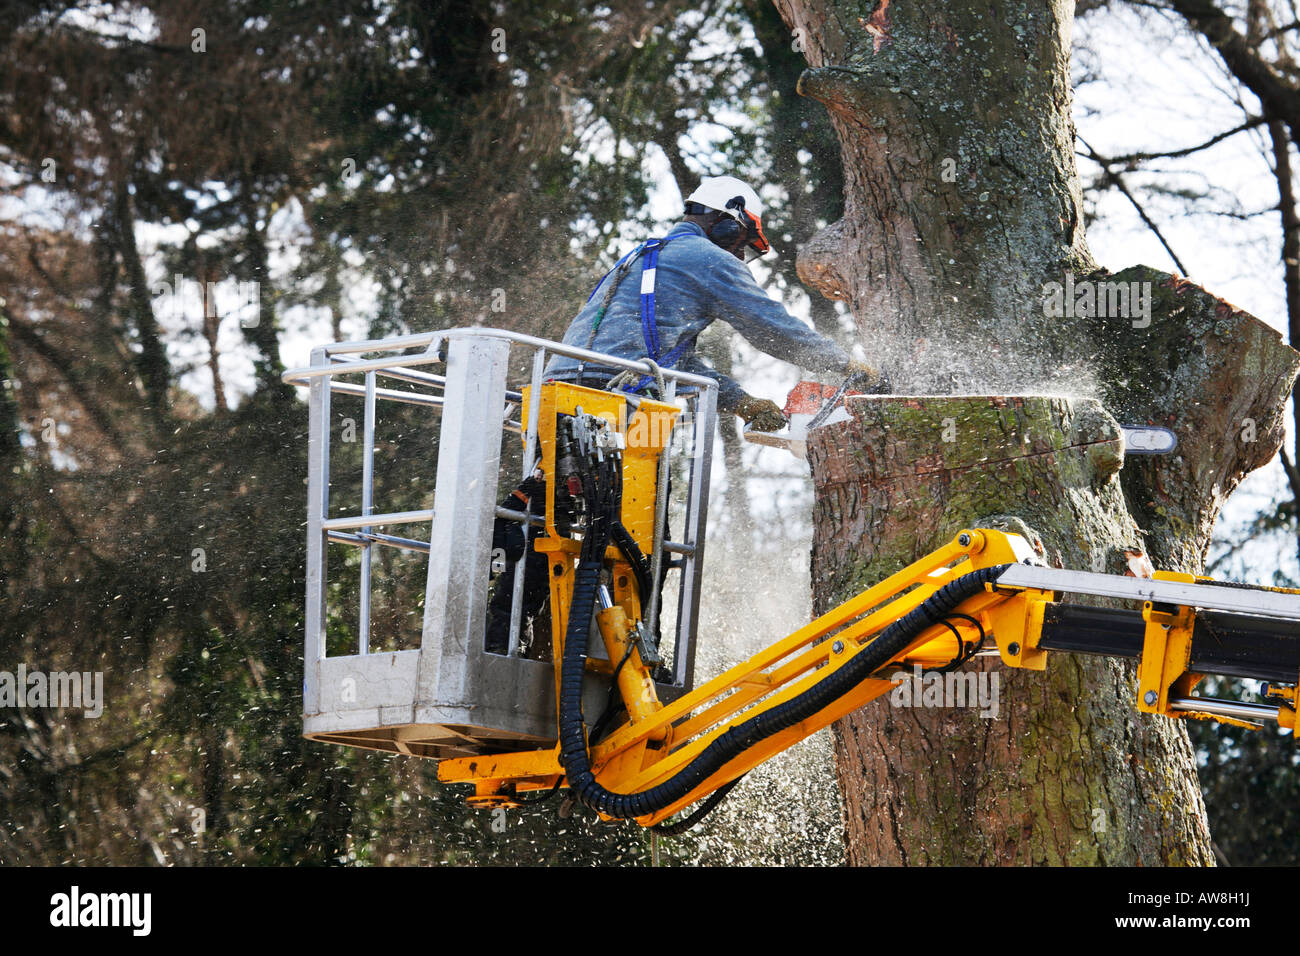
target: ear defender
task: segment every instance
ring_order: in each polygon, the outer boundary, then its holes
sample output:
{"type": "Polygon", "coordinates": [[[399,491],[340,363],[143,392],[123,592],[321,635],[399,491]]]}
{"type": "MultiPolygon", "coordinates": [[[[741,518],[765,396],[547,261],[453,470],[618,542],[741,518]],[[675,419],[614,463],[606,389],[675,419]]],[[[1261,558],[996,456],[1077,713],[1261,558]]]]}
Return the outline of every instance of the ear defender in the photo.
{"type": "MultiPolygon", "coordinates": [[[[748,229],[744,227],[738,219],[729,214],[719,220],[710,230],[709,237],[715,242],[724,246],[731,246],[744,235],[748,235],[748,229]]],[[[736,196],[726,203],[726,210],[735,210],[736,217],[745,217],[745,199],[741,196],[736,196]]]]}
{"type": "Polygon", "coordinates": [[[709,232],[709,238],[716,243],[723,246],[731,246],[742,236],[742,225],[735,220],[728,216],[715,223],[709,232]]]}
{"type": "MultiPolygon", "coordinates": [[[[744,197],[738,195],[727,201],[721,217],[709,228],[707,235],[710,240],[721,247],[730,250],[743,240],[746,244],[745,255],[746,262],[767,252],[769,248],[757,218],[747,211],[744,197]]],[[[702,215],[719,210],[688,199],[685,208],[686,215],[702,215]]]]}

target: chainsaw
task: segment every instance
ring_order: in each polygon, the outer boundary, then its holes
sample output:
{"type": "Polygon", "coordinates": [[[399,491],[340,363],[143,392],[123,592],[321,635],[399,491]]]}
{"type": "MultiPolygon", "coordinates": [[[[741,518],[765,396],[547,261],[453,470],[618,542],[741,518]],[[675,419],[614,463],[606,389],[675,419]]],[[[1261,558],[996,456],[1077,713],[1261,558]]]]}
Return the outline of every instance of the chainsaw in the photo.
{"type": "MultiPolygon", "coordinates": [[[[782,410],[787,420],[787,428],[777,432],[761,432],[746,426],[742,436],[750,443],[787,450],[800,460],[806,460],[808,436],[814,429],[850,420],[852,416],[847,409],[847,400],[854,397],[889,394],[888,378],[875,387],[856,390],[857,376],[851,376],[838,387],[802,380],[789,392],[782,410]]],[[[1121,425],[1125,441],[1125,453],[1149,455],[1169,454],[1177,448],[1178,440],[1174,432],[1163,426],[1121,425]]]]}

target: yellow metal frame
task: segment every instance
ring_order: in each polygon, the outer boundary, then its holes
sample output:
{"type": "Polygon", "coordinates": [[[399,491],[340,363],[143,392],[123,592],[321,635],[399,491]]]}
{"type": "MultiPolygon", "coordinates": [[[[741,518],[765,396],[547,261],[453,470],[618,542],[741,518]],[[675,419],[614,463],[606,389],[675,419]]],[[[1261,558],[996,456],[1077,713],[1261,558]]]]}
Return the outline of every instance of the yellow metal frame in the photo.
{"type": "MultiPolygon", "coordinates": [[[[606,420],[623,439],[623,491],[620,520],[644,554],[652,553],[658,461],[681,411],[677,406],[642,398],[630,415],[626,396],[562,382],[548,382],[539,389],[538,441],[542,454],[540,466],[546,476],[556,475],[556,430],[560,415],[573,415],[580,411],[606,420]]],[[[545,534],[534,541],[536,552],[549,554],[553,661],[562,660],[580,541],[562,535],[555,525],[555,481],[547,480],[545,496],[545,534]]],[[[642,610],[631,567],[617,548],[611,546],[605,555],[612,572],[614,606],[598,617],[609,660],[588,659],[587,669],[610,674],[614,663],[623,659],[633,622],[640,620],[642,610]]],[[[635,647],[618,675],[618,684],[634,724],[660,708],[651,673],[635,647]]],[[[522,420],[529,420],[531,388],[523,390],[522,420]]],[[[558,701],[560,667],[554,667],[558,701]]]]}
{"type": "Polygon", "coordinates": [[[1278,726],[1295,731],[1297,722],[1297,703],[1300,698],[1300,686],[1282,686],[1270,683],[1264,685],[1262,696],[1276,698],[1280,702],[1278,718],[1278,726]]]}
{"type": "MultiPolygon", "coordinates": [[[[1184,606],[1162,610],[1149,601],[1144,603],[1142,615],[1145,623],[1143,649],[1139,663],[1137,710],[1147,713],[1169,715],[1168,706],[1171,697],[1187,697],[1203,676],[1188,671],[1195,618],[1195,608],[1184,606]]],[[[1156,572],[1155,579],[1191,583],[1197,580],[1195,575],[1170,572],[1156,572]]]]}

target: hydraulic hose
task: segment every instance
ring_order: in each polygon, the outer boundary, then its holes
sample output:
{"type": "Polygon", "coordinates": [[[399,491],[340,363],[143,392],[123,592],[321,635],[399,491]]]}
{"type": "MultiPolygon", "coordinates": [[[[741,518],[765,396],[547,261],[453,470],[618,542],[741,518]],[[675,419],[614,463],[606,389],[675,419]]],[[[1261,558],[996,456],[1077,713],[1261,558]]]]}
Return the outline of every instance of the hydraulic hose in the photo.
{"type": "Polygon", "coordinates": [[[638,595],[642,608],[646,607],[649,598],[651,573],[649,562],[641,551],[635,540],[620,521],[614,521],[611,526],[611,535],[613,542],[623,554],[631,567],[638,586],[638,595]]]}
{"type": "Polygon", "coordinates": [[[584,496],[589,506],[589,516],[576,571],[562,662],[558,727],[562,753],[576,753],[587,759],[586,729],[581,703],[587,644],[603,566],[603,557],[610,538],[611,518],[618,511],[617,459],[610,459],[598,466],[599,476],[584,470],[582,478],[584,496]],[[611,462],[616,475],[609,477],[611,462]]]}
{"type": "Polygon", "coordinates": [[[846,694],[892,659],[927,628],[942,621],[967,599],[983,591],[986,584],[997,579],[1010,565],[993,566],[966,574],[944,586],[902,618],[891,623],[847,664],[799,695],[724,732],[681,770],[659,785],[640,792],[624,794],[609,791],[595,780],[586,746],[581,708],[581,692],[587,639],[603,547],[588,562],[587,541],[583,544],[562,667],[559,724],[562,762],[571,790],[585,805],[608,816],[623,819],[649,815],[679,801],[732,760],[761,741],[808,718],[846,694]]]}
{"type": "Polygon", "coordinates": [[[699,807],[686,817],[678,821],[671,822],[665,821],[651,827],[655,832],[669,836],[679,835],[689,830],[702,820],[725,799],[732,789],[742,781],[746,775],[742,775],[723,785],[701,803],[699,807]]]}

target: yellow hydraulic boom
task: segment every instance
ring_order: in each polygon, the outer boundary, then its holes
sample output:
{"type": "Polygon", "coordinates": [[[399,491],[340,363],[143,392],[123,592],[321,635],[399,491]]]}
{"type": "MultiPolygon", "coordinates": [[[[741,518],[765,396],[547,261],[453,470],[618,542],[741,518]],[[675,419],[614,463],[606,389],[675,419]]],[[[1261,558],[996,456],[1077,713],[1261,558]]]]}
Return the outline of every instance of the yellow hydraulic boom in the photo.
{"type": "Polygon", "coordinates": [[[1138,660],[1136,707],[1145,713],[1223,720],[1255,726],[1268,718],[1294,730],[1300,662],[1300,591],[1220,585],[1190,575],[1161,572],[1145,579],[1041,568],[1022,537],[989,529],[965,529],[947,544],[840,605],[782,640],[669,704],[660,703],[654,688],[655,642],[642,621],[644,557],[654,546],[654,483],[659,440],[632,441],[634,427],[655,435],[656,416],[670,425],[676,407],[642,400],[637,409],[641,422],[621,420],[623,397],[561,383],[541,386],[539,439],[547,486],[545,529],[534,548],[549,555],[558,742],[544,749],[443,759],[437,771],[443,782],[474,784],[474,806],[514,806],[524,793],[564,787],[604,816],[653,825],[725,788],[757,764],[896,687],[898,670],[957,666],[993,648],[1006,666],[1042,670],[1053,651],[1126,657],[1138,660]],[[621,726],[592,740],[580,707],[583,674],[598,669],[613,676],[626,716],[621,726]],[[1271,704],[1240,703],[1191,696],[1206,674],[1264,679],[1271,704]],[[556,488],[565,480],[581,490],[585,519],[567,534],[556,522],[556,488]],[[1065,594],[1101,596],[1132,605],[1126,609],[1072,605],[1059,600],[1065,594]],[[587,660],[586,641],[594,616],[609,660],[587,660]],[[610,544],[611,524],[620,522],[638,548],[610,544]]]}

